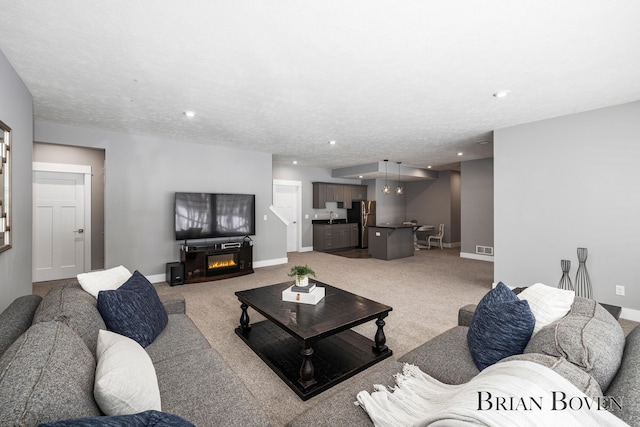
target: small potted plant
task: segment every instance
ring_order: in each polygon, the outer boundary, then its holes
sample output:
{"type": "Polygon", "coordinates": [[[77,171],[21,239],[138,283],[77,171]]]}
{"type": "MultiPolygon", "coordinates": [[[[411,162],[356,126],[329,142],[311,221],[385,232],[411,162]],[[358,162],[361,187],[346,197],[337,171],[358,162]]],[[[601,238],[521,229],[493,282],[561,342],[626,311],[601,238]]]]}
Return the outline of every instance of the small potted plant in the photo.
{"type": "Polygon", "coordinates": [[[300,287],[304,287],[308,286],[308,276],[310,275],[315,277],[315,272],[310,268],[306,265],[303,266],[297,265],[292,267],[289,273],[288,272],[289,277],[295,277],[296,285],[300,287]]]}

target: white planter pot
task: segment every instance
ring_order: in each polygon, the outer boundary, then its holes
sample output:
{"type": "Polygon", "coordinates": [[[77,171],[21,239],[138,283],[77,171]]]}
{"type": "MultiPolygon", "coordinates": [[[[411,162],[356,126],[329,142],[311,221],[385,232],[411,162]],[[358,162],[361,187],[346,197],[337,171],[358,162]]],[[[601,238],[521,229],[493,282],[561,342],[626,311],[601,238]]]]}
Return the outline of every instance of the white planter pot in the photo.
{"type": "Polygon", "coordinates": [[[303,287],[307,287],[309,283],[309,281],[308,276],[305,276],[301,278],[300,277],[296,277],[296,286],[303,287]]]}

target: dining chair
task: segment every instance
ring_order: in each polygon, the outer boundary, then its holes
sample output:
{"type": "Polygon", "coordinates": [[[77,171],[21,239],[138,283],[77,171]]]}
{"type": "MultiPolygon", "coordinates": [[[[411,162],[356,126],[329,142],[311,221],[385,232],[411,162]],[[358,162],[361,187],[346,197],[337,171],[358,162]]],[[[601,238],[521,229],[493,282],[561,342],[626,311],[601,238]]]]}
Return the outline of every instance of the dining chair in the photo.
{"type": "Polygon", "coordinates": [[[416,249],[422,248],[426,249],[427,245],[427,241],[429,233],[433,231],[435,227],[430,225],[424,225],[414,229],[415,243],[416,249]]]}
{"type": "Polygon", "coordinates": [[[428,236],[427,243],[427,248],[430,249],[431,245],[431,240],[439,240],[440,244],[440,249],[444,248],[443,247],[442,244],[444,233],[445,224],[440,224],[438,234],[436,234],[428,236]]]}

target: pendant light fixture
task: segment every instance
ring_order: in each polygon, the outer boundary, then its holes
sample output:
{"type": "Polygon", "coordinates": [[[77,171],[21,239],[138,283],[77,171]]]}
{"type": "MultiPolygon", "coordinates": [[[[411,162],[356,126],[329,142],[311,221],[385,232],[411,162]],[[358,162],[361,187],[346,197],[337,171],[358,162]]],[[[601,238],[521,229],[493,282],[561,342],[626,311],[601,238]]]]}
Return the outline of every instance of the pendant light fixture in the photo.
{"type": "Polygon", "coordinates": [[[397,162],[398,166],[398,185],[395,190],[397,195],[402,195],[404,191],[404,190],[400,183],[400,168],[401,162],[397,162]]]}
{"type": "Polygon", "coordinates": [[[387,176],[388,168],[387,170],[388,164],[388,159],[386,159],[384,160],[385,164],[385,184],[382,190],[382,193],[386,195],[388,195],[390,192],[390,188],[387,182],[387,176]]]}

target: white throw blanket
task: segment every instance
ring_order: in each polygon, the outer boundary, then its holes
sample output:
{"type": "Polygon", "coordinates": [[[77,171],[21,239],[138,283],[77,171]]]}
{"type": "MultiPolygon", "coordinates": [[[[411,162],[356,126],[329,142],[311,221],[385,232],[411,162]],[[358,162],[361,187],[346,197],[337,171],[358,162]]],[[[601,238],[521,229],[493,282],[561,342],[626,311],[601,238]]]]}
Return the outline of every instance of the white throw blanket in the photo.
{"type": "Polygon", "coordinates": [[[413,365],[405,364],[402,374],[396,374],[396,386],[390,391],[382,385],[375,385],[373,394],[362,390],[357,396],[358,403],[367,412],[376,427],[423,426],[490,426],[494,427],[533,426],[626,426],[628,425],[604,408],[605,400],[593,400],[556,372],[536,363],[527,361],[508,361],[491,365],[467,383],[459,385],[447,385],[436,380],[413,365]]]}

